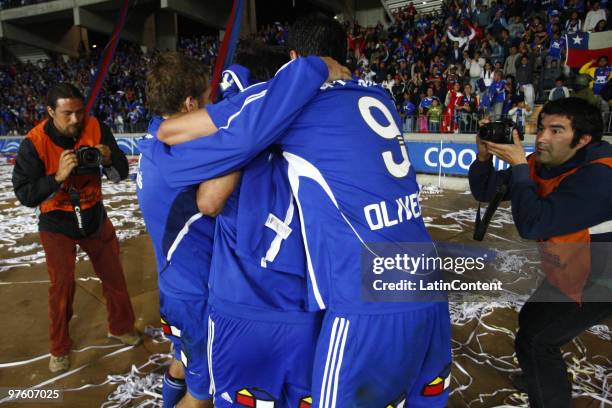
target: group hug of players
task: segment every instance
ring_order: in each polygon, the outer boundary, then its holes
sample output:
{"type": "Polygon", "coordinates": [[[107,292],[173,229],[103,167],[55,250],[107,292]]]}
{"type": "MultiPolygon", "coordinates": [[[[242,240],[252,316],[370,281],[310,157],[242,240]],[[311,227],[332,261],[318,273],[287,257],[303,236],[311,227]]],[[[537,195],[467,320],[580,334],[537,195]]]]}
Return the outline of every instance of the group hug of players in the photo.
{"type": "Polygon", "coordinates": [[[360,251],[369,243],[431,241],[417,203],[410,208],[411,216],[373,227],[367,211],[374,204],[392,211],[400,198],[419,193],[416,176],[401,136],[399,116],[389,95],[377,85],[351,79],[348,70],[337,63],[346,59],[346,37],[343,28],[333,19],[314,14],[295,23],[290,32],[290,61],[280,67],[279,55],[269,50],[246,50],[242,65],[233,65],[222,74],[222,101],[204,106],[207,83],[205,70],[200,63],[179,53],[164,53],[150,65],[147,80],[147,102],[157,116],[152,119],[146,136],[139,142],[138,201],[155,250],[159,272],[160,310],[164,332],[173,344],[174,359],[163,381],[164,406],[299,408],[314,407],[446,407],[450,377],[450,322],[447,302],[364,302],[361,296],[360,251]]]}

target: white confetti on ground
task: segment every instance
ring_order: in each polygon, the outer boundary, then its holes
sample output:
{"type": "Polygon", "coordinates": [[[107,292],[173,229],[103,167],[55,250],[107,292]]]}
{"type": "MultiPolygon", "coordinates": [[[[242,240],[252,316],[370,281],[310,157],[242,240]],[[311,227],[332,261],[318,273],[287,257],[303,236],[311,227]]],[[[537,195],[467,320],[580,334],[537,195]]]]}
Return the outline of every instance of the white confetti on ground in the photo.
{"type": "MultiPolygon", "coordinates": [[[[37,235],[38,230],[36,210],[21,205],[13,194],[11,179],[13,166],[4,160],[0,164],[0,250],[4,254],[0,260],[0,273],[12,268],[44,263],[44,252],[37,235]]],[[[142,234],[145,230],[144,222],[140,214],[139,208],[135,199],[136,185],[131,176],[116,185],[107,180],[103,181],[103,196],[108,215],[115,227],[119,240],[124,241],[142,234]]],[[[130,175],[135,173],[135,161],[131,158],[130,175]]],[[[86,259],[86,255],[81,250],[78,255],[79,260],[86,259]]]]}
{"type": "MultiPolygon", "coordinates": [[[[497,311],[508,309],[517,312],[525,301],[526,297],[504,292],[496,301],[478,302],[450,302],[451,319],[454,326],[475,325],[466,341],[453,340],[454,366],[463,376],[453,379],[451,394],[459,393],[468,406],[483,406],[489,398],[499,395],[504,396],[504,407],[527,407],[527,396],[511,388],[498,390],[489,394],[482,394],[469,402],[463,397],[463,393],[475,382],[475,376],[457,362],[459,357],[467,359],[476,364],[490,366],[501,372],[510,373],[519,371],[515,355],[495,356],[485,351],[480,339],[493,335],[500,341],[514,341],[514,331],[492,324],[486,319],[497,311]]],[[[10,255],[0,259],[0,272],[19,266],[25,266],[44,262],[44,254],[38,241],[27,243],[37,231],[35,210],[20,206],[13,195],[11,181],[12,166],[0,156],[0,250],[10,255]]],[[[153,354],[142,366],[134,367],[126,374],[109,376],[102,384],[89,384],[65,391],[69,392],[111,384],[117,386],[102,406],[109,408],[132,406],[143,407],[160,407],[162,375],[170,360],[170,354],[153,354]]],[[[612,362],[602,355],[587,359],[586,349],[579,338],[572,342],[578,352],[566,352],[564,356],[573,379],[573,396],[588,396],[602,404],[612,404],[612,362]]],[[[105,181],[103,189],[107,210],[121,241],[137,236],[145,231],[135,198],[135,184],[130,178],[116,185],[105,181]]],[[[440,216],[423,218],[429,228],[438,228],[458,232],[472,229],[476,208],[453,210],[437,208],[442,212],[440,216]]],[[[525,269],[530,267],[531,259],[517,251],[503,251],[498,253],[497,267],[501,273],[514,274],[516,281],[527,277],[525,269]]],[[[491,223],[489,233],[493,237],[504,241],[503,229],[513,224],[509,207],[501,207],[491,223]]],[[[612,341],[612,332],[607,325],[599,325],[587,330],[591,334],[607,341],[612,341]]],[[[443,190],[435,186],[423,186],[421,193],[421,201],[444,194],[443,190]]],[[[165,341],[159,329],[147,328],[147,334],[157,342],[165,341]]],[[[13,283],[38,283],[47,281],[13,283]]]]}

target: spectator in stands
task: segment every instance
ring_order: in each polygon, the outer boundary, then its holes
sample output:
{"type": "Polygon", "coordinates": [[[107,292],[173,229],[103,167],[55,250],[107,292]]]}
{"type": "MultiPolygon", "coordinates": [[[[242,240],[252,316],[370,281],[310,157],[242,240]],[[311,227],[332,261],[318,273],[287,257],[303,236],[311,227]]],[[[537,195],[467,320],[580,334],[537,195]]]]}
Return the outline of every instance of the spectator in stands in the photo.
{"type": "Polygon", "coordinates": [[[496,37],[500,35],[503,29],[508,29],[508,24],[504,15],[503,14],[503,9],[497,9],[497,10],[493,19],[487,27],[491,34],[496,37]]]}
{"type": "Polygon", "coordinates": [[[495,37],[491,36],[489,39],[489,43],[491,47],[491,57],[490,57],[493,64],[493,65],[502,64],[503,64],[504,60],[504,52],[503,48],[500,43],[498,43],[495,37]]]}
{"type": "Polygon", "coordinates": [[[403,95],[403,101],[400,110],[404,118],[404,132],[415,132],[414,122],[417,109],[411,98],[411,94],[406,91],[403,95]]]}
{"type": "Polygon", "coordinates": [[[116,132],[121,133],[119,134],[124,133],[124,121],[123,117],[121,113],[118,113],[115,118],[114,120],[114,124],[116,132]]]}
{"type": "Polygon", "coordinates": [[[445,107],[445,111],[442,123],[442,132],[451,132],[458,133],[460,118],[460,111],[459,107],[461,104],[463,97],[461,90],[461,85],[458,81],[452,82],[452,89],[447,92],[444,105],[445,107]]]}
{"type": "Polygon", "coordinates": [[[494,69],[492,65],[488,60],[485,64],[483,72],[481,73],[481,77],[483,81],[486,88],[489,88],[492,83],[494,79],[494,69]]]}
{"type": "Polygon", "coordinates": [[[450,40],[457,43],[459,49],[462,49],[468,45],[471,40],[475,38],[476,34],[475,30],[470,26],[470,34],[468,35],[465,30],[461,30],[458,36],[453,35],[449,28],[448,32],[447,30],[447,35],[450,40]]]}
{"type": "Polygon", "coordinates": [[[487,5],[483,5],[481,1],[477,1],[475,9],[472,16],[474,20],[479,26],[484,27],[488,26],[490,22],[490,12],[488,9],[487,5]]]}
{"type": "Polygon", "coordinates": [[[504,102],[506,98],[506,82],[503,78],[503,75],[501,71],[495,71],[494,75],[494,79],[489,88],[490,93],[492,98],[492,116],[493,120],[497,120],[501,118],[503,111],[504,102]]]}
{"type": "Polygon", "coordinates": [[[524,98],[520,97],[515,103],[512,109],[509,110],[508,115],[514,122],[517,126],[522,135],[525,130],[526,122],[527,118],[531,115],[532,111],[530,107],[525,103],[524,98]]]}
{"type": "Polygon", "coordinates": [[[604,87],[609,79],[612,78],[612,68],[609,64],[607,56],[603,55],[597,60],[597,67],[591,67],[595,63],[595,59],[582,66],[579,71],[579,74],[583,74],[588,75],[591,79],[590,86],[595,94],[598,95],[604,87]]]}
{"type": "Polygon", "coordinates": [[[607,24],[608,24],[606,20],[603,19],[599,21],[593,30],[593,32],[603,32],[608,30],[607,24]]]}
{"type": "Polygon", "coordinates": [[[589,32],[593,30],[599,22],[601,20],[607,20],[607,16],[605,10],[601,9],[599,1],[595,1],[592,5],[591,10],[587,13],[584,24],[584,31],[589,32]]]}
{"type": "Polygon", "coordinates": [[[516,79],[518,88],[523,94],[525,98],[525,102],[533,109],[535,98],[533,83],[534,83],[534,62],[533,57],[523,54],[518,62],[516,70],[516,79]]]}
{"type": "Polygon", "coordinates": [[[563,77],[558,77],[555,81],[555,87],[550,91],[548,101],[554,101],[559,99],[566,98],[570,97],[570,93],[568,88],[564,85],[564,81],[563,77]]]}
{"type": "Polygon", "coordinates": [[[566,43],[565,38],[561,36],[560,32],[554,32],[550,41],[550,45],[547,53],[546,60],[546,64],[549,65],[552,60],[559,62],[565,59],[566,47],[566,43]]]}
{"type": "Polygon", "coordinates": [[[434,133],[438,133],[440,130],[440,124],[442,113],[442,108],[438,99],[434,98],[431,105],[427,112],[429,123],[429,132],[434,133]]]}
{"type": "Polygon", "coordinates": [[[448,62],[451,64],[458,64],[463,63],[463,53],[459,47],[459,43],[455,41],[453,43],[453,47],[450,52],[448,56],[448,62]]]}
{"type": "Polygon", "coordinates": [[[513,40],[514,41],[521,38],[525,32],[525,27],[522,21],[520,16],[516,15],[513,19],[512,23],[508,25],[508,29],[510,36],[513,40]]]}
{"type": "Polygon", "coordinates": [[[481,57],[479,51],[474,51],[474,58],[466,61],[465,65],[468,72],[469,77],[469,81],[474,91],[477,87],[477,83],[479,79],[483,77],[485,62],[484,58],[481,57]]]}
{"type": "Polygon", "coordinates": [[[463,95],[460,103],[457,108],[460,112],[460,131],[464,133],[471,132],[475,131],[475,124],[474,115],[477,111],[477,101],[476,97],[472,93],[472,86],[469,84],[465,84],[463,95]]]}
{"type": "Polygon", "coordinates": [[[516,46],[510,47],[510,52],[509,56],[505,60],[503,70],[504,77],[510,75],[515,76],[516,70],[517,61],[520,57],[520,54],[518,54],[518,50],[516,46]]]}
{"type": "Polygon", "coordinates": [[[582,21],[580,20],[578,12],[574,10],[574,11],[571,12],[571,17],[566,21],[564,31],[565,34],[574,34],[582,31],[582,21]]]}

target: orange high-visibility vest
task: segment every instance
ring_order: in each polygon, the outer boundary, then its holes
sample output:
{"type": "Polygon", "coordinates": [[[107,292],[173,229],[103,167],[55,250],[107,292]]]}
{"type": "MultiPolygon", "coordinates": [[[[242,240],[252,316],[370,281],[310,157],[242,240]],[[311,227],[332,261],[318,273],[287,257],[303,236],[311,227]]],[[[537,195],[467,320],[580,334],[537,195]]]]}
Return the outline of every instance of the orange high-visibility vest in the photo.
{"type": "MultiPolygon", "coordinates": [[[[590,273],[591,267],[591,254],[590,247],[591,237],[588,228],[571,233],[552,237],[538,242],[541,259],[541,264],[549,282],[579,304],[582,298],[582,291],[590,273]]],[[[606,157],[594,160],[577,167],[550,179],[545,179],[538,176],[537,171],[538,166],[533,153],[528,159],[531,179],[537,184],[537,191],[540,198],[544,198],[554,191],[565,178],[575,173],[581,168],[589,164],[599,163],[612,167],[612,157],[606,157]]]]}
{"type": "MultiPolygon", "coordinates": [[[[26,136],[31,140],[39,156],[45,167],[45,175],[51,175],[57,173],[59,166],[59,161],[61,154],[65,149],[55,144],[44,129],[47,119],[32,129],[26,136]]],[[[99,174],[71,176],[67,179],[79,193],[81,211],[92,207],[102,199],[101,184],[101,178],[99,174]]],[[[68,191],[69,185],[65,182],[57,193],[40,204],[40,212],[45,213],[57,210],[70,212],[74,211],[68,191]]],[[[84,128],[74,148],[77,149],[82,146],[95,146],[101,143],[101,132],[99,123],[95,117],[87,117],[84,122],[84,128]]]]}

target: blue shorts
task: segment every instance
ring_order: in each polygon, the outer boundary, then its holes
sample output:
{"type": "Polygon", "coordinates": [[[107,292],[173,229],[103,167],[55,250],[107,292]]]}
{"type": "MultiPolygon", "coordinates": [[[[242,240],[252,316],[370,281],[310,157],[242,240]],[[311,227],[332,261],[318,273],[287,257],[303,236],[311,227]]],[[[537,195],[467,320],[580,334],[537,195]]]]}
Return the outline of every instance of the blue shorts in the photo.
{"type": "Polygon", "coordinates": [[[316,344],[321,322],[320,315],[313,314],[311,319],[298,323],[292,323],[268,321],[259,321],[218,314],[212,306],[209,321],[209,364],[211,368],[211,382],[214,389],[214,407],[242,407],[307,408],[311,406],[311,392],[312,368],[316,344]]]}
{"type": "Polygon", "coordinates": [[[447,302],[428,305],[422,308],[398,313],[380,314],[359,314],[326,312],[317,347],[313,376],[313,407],[327,408],[354,407],[365,408],[378,407],[395,408],[446,407],[450,380],[451,356],[451,328],[447,302]]]}
{"type": "Polygon", "coordinates": [[[207,300],[183,300],[163,295],[160,291],[160,310],[162,326],[165,335],[173,344],[175,359],[182,362],[185,369],[185,380],[188,392],[194,397],[200,400],[206,400],[211,399],[210,389],[210,379],[206,355],[207,339],[207,300]]]}

